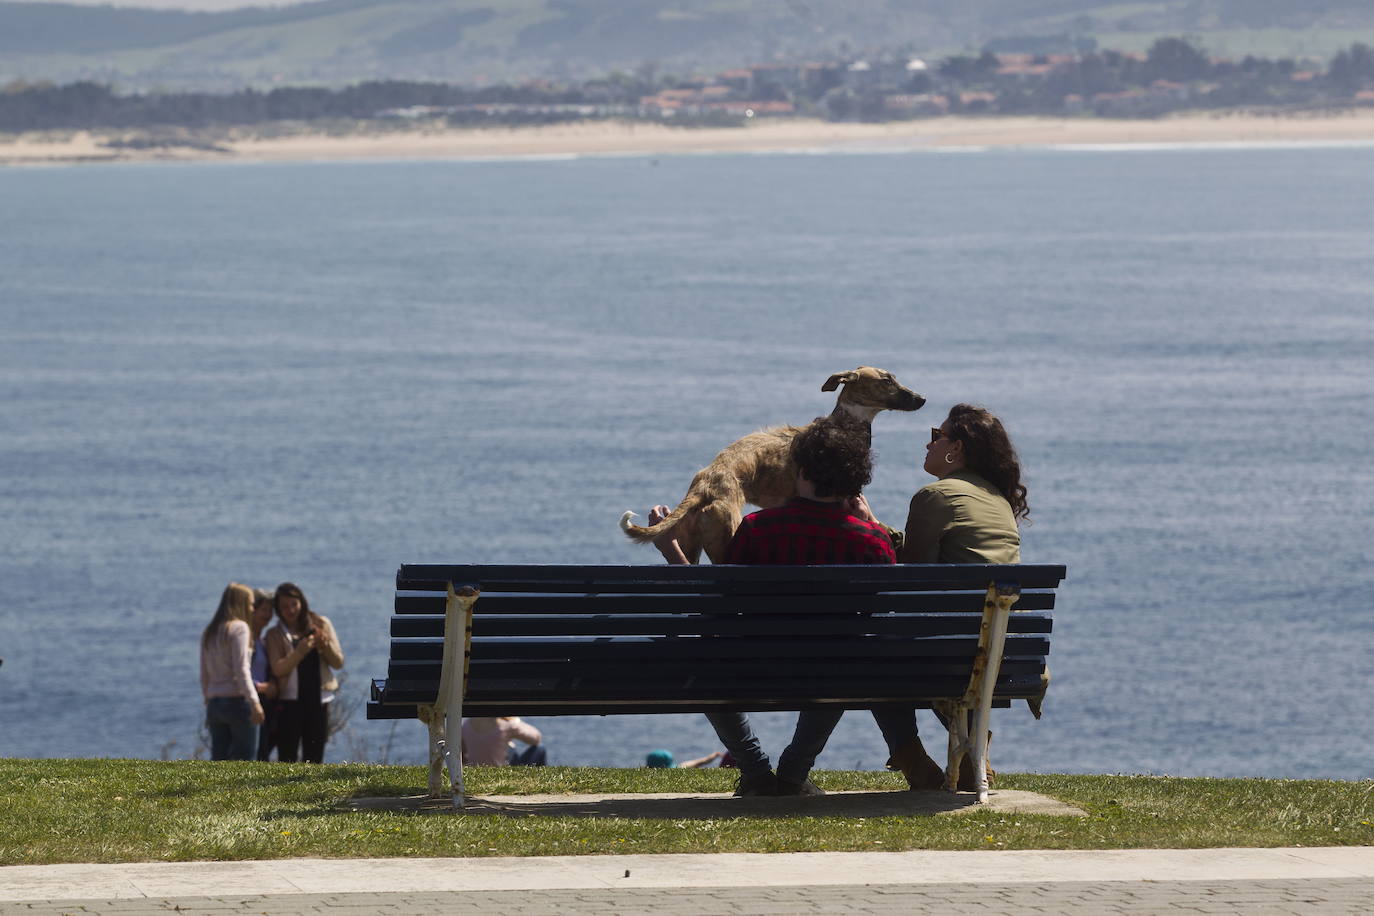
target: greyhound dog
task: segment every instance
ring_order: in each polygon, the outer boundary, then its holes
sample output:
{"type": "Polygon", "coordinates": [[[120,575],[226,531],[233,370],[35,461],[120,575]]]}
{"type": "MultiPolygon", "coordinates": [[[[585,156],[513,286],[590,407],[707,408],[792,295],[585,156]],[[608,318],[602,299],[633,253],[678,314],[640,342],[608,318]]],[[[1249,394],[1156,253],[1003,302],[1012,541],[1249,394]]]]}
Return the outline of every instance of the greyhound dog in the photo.
{"type": "MultiPolygon", "coordinates": [[[[697,563],[703,550],[714,564],[723,561],[727,547],[741,519],[745,502],[764,508],[778,507],[796,494],[796,468],[790,456],[791,441],[805,427],[777,426],[751,433],[723,449],[709,465],[696,474],[685,497],[664,520],[648,527],[632,524],[635,512],[625,511],[619,523],[629,538],[641,543],[652,541],[672,531],[689,562],[697,563]]],[[[820,390],[832,391],[842,386],[832,415],[847,414],[863,423],[870,431],[873,418],[882,410],[915,411],[925,405],[925,398],[899,384],[891,372],[871,367],[862,367],[830,376],[820,390]]]]}

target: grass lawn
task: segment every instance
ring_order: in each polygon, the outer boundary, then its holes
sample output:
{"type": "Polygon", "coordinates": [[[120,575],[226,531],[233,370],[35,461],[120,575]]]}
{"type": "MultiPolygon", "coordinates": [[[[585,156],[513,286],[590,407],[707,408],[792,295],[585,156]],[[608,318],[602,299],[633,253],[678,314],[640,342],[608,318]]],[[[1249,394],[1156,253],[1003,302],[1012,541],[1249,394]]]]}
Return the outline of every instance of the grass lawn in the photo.
{"type": "MultiPolygon", "coordinates": [[[[122,760],[0,760],[0,864],[265,859],[296,857],[462,856],[948,849],[1048,849],[1173,848],[1229,846],[1374,845],[1374,781],[1350,782],[999,774],[997,787],[1035,791],[1072,803],[1088,812],[1087,818],[977,811],[951,816],[862,818],[852,817],[745,816],[706,820],[473,816],[344,810],[339,803],[351,797],[420,794],[427,776],[421,767],[122,760]]],[[[468,770],[468,790],[473,795],[578,793],[728,792],[734,771],[552,768],[475,768],[468,770]]],[[[826,789],[901,789],[900,775],[876,772],[820,771],[813,778],[826,789]]]]}

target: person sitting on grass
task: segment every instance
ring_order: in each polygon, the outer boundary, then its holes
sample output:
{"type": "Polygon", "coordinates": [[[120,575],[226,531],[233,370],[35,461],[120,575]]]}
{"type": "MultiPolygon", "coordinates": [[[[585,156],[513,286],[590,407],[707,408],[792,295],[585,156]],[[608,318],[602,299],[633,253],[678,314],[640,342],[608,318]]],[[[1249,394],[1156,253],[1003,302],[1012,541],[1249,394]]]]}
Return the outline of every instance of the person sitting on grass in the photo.
{"type": "MultiPolygon", "coordinates": [[[[791,456],[797,468],[797,496],[781,506],[752,513],[743,519],[727,548],[727,564],[894,564],[895,553],[887,532],[877,524],[854,517],[850,505],[872,478],[872,460],[866,428],[845,416],[819,418],[797,435],[791,445],[791,456]]],[[[780,754],[776,775],[744,712],[713,712],[705,714],[741,772],[735,792],[737,796],[787,795],[792,796],[817,796],[825,793],[811,782],[808,773],[842,715],[841,708],[817,708],[800,712],[790,745],[780,754]]],[[[670,564],[687,564],[687,558],[670,533],[654,543],[670,564]]],[[[670,508],[659,504],[650,513],[651,525],[667,516],[670,508]]]]}
{"type": "Polygon", "coordinates": [[[646,756],[646,768],[701,768],[724,757],[723,752],[718,750],[704,756],[676,764],[673,753],[665,749],[659,749],[649,752],[646,756]]]}
{"type": "Polygon", "coordinates": [[[536,727],[517,716],[500,717],[469,717],[462,721],[462,761],[464,765],[503,766],[547,766],[547,750],[542,741],[542,733],[536,727]],[[515,747],[516,740],[528,746],[522,751],[515,747]]]}

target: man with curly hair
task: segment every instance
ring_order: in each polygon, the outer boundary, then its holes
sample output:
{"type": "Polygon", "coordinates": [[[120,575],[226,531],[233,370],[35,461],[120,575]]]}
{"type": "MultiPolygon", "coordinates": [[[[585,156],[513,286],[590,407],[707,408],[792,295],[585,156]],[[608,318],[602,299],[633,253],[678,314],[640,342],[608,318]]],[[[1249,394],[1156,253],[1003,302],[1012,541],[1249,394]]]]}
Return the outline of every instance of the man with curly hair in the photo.
{"type": "MultiPolygon", "coordinates": [[[[727,549],[727,564],[893,564],[896,558],[890,538],[881,526],[854,516],[863,487],[872,479],[872,461],[867,428],[841,415],[819,418],[794,437],[790,452],[797,469],[797,495],[783,505],[750,514],[743,519],[727,549]]],[[[791,742],[779,757],[776,775],[753,732],[747,714],[740,712],[709,712],[706,716],[741,769],[736,796],[774,795],[812,796],[825,794],[809,780],[809,771],[843,713],[840,709],[819,708],[800,711],[791,742]]],[[[656,544],[669,563],[686,564],[686,557],[671,536],[656,544]]],[[[668,506],[655,506],[649,517],[652,524],[668,514],[668,506]]]]}

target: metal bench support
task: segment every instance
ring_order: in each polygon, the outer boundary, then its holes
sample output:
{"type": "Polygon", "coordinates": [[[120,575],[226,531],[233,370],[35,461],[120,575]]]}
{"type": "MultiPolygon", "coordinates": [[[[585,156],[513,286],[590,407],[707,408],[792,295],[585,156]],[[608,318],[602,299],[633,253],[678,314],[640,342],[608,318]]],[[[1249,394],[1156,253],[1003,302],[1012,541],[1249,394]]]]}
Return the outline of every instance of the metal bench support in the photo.
{"type": "Polygon", "coordinates": [[[433,798],[444,797],[442,773],[446,765],[448,770],[453,806],[461,810],[465,803],[465,791],[462,760],[462,705],[467,682],[472,632],[472,609],[480,594],[476,588],[464,586],[457,589],[450,583],[447,590],[442,671],[436,704],[419,707],[420,717],[428,725],[430,760],[428,795],[433,798]],[[462,639],[455,638],[461,633],[462,639]]]}
{"type": "Polygon", "coordinates": [[[990,719],[994,690],[1000,670],[1011,608],[1021,593],[1016,583],[989,583],[985,599],[977,653],[967,689],[959,700],[939,704],[938,708],[946,716],[949,740],[945,788],[952,792],[957,790],[960,767],[965,756],[969,757],[976,781],[975,786],[980,804],[987,801],[989,788],[987,780],[987,757],[990,719]]]}

